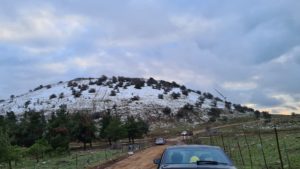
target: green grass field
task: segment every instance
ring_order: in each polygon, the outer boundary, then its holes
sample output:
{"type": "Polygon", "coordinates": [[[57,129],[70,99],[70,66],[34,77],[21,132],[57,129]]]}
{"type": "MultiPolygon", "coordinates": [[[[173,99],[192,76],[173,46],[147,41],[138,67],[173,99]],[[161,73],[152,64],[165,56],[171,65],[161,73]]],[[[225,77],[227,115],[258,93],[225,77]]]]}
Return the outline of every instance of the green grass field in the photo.
{"type": "Polygon", "coordinates": [[[226,121],[218,121],[211,123],[208,122],[206,123],[195,125],[194,126],[190,124],[184,123],[175,123],[170,127],[171,126],[165,127],[160,127],[156,128],[149,133],[148,136],[151,137],[167,137],[171,138],[176,136],[180,136],[180,133],[185,130],[189,130],[193,131],[202,130],[206,128],[207,126],[214,127],[221,126],[229,124],[245,122],[253,121],[257,120],[253,117],[238,117],[240,118],[229,119],[226,121]]]}
{"type": "MultiPolygon", "coordinates": [[[[127,153],[125,149],[116,150],[112,150],[106,149],[108,150],[92,150],[82,151],[72,152],[69,156],[68,154],[64,155],[56,155],[51,157],[47,155],[37,163],[35,159],[25,157],[15,166],[13,163],[13,168],[16,169],[76,169],[76,168],[80,169],[95,165],[95,164],[99,164],[108,160],[114,159],[123,155],[127,153]]],[[[7,168],[8,166],[4,164],[2,164],[1,168],[7,168]]]]}
{"type": "MultiPolygon", "coordinates": [[[[222,147],[224,147],[225,151],[239,168],[251,168],[251,162],[247,144],[246,145],[246,138],[247,140],[250,151],[252,161],[252,165],[254,169],[266,168],[263,154],[265,154],[266,163],[269,169],[273,168],[275,169],[280,168],[280,161],[275,134],[273,133],[261,133],[262,141],[262,145],[260,142],[259,135],[251,134],[245,136],[241,134],[233,135],[228,135],[228,132],[227,135],[223,137],[223,142],[221,136],[215,136],[207,137],[199,136],[195,139],[188,141],[191,143],[198,143],[212,145],[216,145],[222,147]]],[[[294,169],[300,169],[300,131],[279,131],[279,142],[282,159],[285,168],[294,169]]]]}
{"type": "Polygon", "coordinates": [[[273,127],[276,126],[281,129],[278,130],[279,145],[284,168],[289,169],[300,169],[300,136],[299,119],[293,119],[289,117],[279,117],[272,120],[272,122],[268,124],[263,124],[255,123],[250,126],[243,125],[239,126],[234,126],[220,129],[210,137],[207,133],[202,133],[192,138],[188,143],[195,144],[201,144],[216,145],[224,148],[225,152],[229,155],[235,164],[240,169],[264,169],[262,168],[276,169],[281,168],[281,164],[277,146],[276,136],[273,127]],[[260,143],[259,132],[261,133],[262,144],[260,143]],[[248,145],[250,150],[250,156],[249,154],[248,145]],[[251,160],[252,162],[252,168],[251,165],[251,160]]]}

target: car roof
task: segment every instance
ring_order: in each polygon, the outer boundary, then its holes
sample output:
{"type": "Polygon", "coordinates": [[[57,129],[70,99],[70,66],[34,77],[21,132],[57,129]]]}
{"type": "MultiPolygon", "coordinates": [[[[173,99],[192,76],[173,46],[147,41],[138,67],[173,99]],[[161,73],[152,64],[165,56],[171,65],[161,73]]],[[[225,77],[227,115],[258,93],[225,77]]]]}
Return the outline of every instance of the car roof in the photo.
{"type": "Polygon", "coordinates": [[[173,145],[175,146],[170,146],[165,149],[174,149],[189,148],[187,149],[192,148],[210,148],[217,149],[221,149],[221,148],[217,146],[205,145],[173,145]]]}

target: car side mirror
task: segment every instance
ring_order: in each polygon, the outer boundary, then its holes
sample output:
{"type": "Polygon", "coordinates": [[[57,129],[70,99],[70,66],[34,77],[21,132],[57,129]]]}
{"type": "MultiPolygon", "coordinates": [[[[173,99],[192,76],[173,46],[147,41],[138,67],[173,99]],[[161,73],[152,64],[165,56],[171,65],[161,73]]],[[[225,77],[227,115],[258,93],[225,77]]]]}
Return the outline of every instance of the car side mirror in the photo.
{"type": "Polygon", "coordinates": [[[161,159],[156,159],[152,161],[155,162],[153,163],[159,165],[161,161],[161,159]]]}

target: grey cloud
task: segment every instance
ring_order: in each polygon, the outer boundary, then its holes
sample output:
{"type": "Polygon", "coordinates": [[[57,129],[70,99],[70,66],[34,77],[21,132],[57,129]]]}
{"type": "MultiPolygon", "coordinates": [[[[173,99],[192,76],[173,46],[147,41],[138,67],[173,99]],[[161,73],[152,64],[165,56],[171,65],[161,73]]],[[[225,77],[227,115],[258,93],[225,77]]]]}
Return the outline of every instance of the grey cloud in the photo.
{"type": "MultiPolygon", "coordinates": [[[[166,78],[183,83],[196,89],[207,90],[214,93],[213,88],[218,88],[233,101],[243,103],[255,103],[262,107],[273,107],[285,105],[283,101],[270,97],[269,94],[285,94],[293,96],[299,93],[300,65],[299,53],[293,52],[293,58],[284,63],[276,63],[275,60],[283,55],[291,53],[294,48],[300,44],[299,30],[300,30],[299,12],[300,2],[295,0],[282,0],[275,2],[270,0],[262,1],[257,0],[249,2],[235,0],[231,1],[184,1],[180,0],[162,1],[138,1],[134,0],[126,1],[65,1],[57,0],[45,2],[30,0],[17,3],[13,1],[4,0],[0,7],[0,24],[9,22],[21,25],[21,19],[27,15],[26,11],[37,9],[44,10],[50,10],[55,18],[62,18],[66,16],[77,16],[84,19],[81,29],[76,31],[64,38],[50,38],[46,36],[38,38],[26,39],[22,42],[0,41],[1,76],[6,84],[0,86],[0,97],[8,97],[11,93],[15,93],[30,89],[42,83],[55,82],[74,78],[78,76],[98,76],[102,74],[132,76],[152,76],[166,78]],[[88,60],[92,55],[100,66],[96,68],[92,66],[82,69],[73,68],[70,59],[79,58],[88,60]],[[250,82],[258,86],[250,90],[237,91],[221,88],[225,82],[231,83],[250,82]],[[65,73],[59,74],[43,69],[38,65],[58,63],[67,65],[65,73]],[[25,49],[29,47],[48,51],[33,54],[25,49]],[[6,71],[14,72],[9,76],[6,71]],[[107,55],[100,55],[101,51],[107,55]],[[20,79],[17,84],[15,78],[20,79]],[[48,77],[45,82],[43,77],[48,77]]],[[[58,32],[64,28],[63,25],[57,27],[58,32]]]]}
{"type": "Polygon", "coordinates": [[[285,102],[282,100],[277,99],[273,98],[272,98],[268,96],[264,93],[261,93],[258,91],[256,92],[251,95],[251,99],[250,100],[251,102],[263,107],[268,107],[279,106],[285,102]]]}
{"type": "Polygon", "coordinates": [[[283,92],[283,93],[287,93],[294,94],[300,93],[299,85],[300,81],[300,65],[293,62],[291,63],[279,64],[275,63],[271,63],[263,65],[258,69],[256,70],[263,76],[260,80],[261,85],[265,88],[267,89],[271,89],[283,92]]]}
{"type": "Polygon", "coordinates": [[[287,108],[291,110],[295,110],[294,111],[298,110],[296,107],[292,106],[285,106],[283,107],[287,108]]]}

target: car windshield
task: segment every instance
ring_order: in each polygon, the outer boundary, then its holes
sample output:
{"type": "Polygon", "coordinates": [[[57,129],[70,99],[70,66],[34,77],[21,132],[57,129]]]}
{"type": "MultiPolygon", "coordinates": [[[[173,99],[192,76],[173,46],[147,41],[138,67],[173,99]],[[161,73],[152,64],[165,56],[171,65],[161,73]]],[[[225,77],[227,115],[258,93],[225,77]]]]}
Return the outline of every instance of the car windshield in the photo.
{"type": "Polygon", "coordinates": [[[156,141],[163,141],[165,139],[161,138],[157,138],[156,141]]]}
{"type": "Polygon", "coordinates": [[[162,163],[165,164],[182,164],[197,163],[197,161],[212,161],[216,162],[220,164],[226,164],[231,165],[231,162],[224,153],[223,151],[217,148],[207,147],[200,147],[195,148],[181,148],[167,149],[164,154],[163,156],[162,163]]]}

